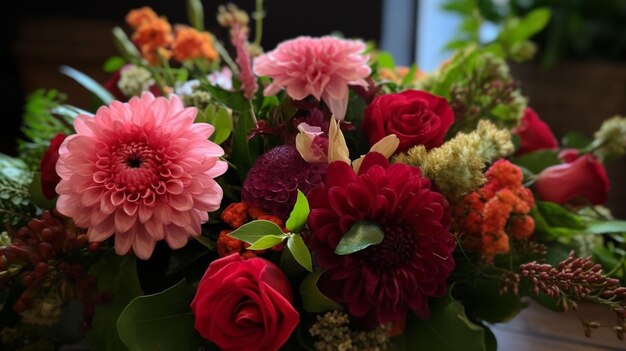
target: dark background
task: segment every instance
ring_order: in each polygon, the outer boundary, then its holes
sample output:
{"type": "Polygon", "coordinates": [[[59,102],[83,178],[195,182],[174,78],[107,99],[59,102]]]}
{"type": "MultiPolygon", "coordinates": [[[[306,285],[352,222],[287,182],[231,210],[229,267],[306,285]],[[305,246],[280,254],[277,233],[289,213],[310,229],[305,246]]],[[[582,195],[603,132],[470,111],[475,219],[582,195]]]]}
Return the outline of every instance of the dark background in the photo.
{"type": "MultiPolygon", "coordinates": [[[[100,2],[72,0],[39,2],[19,0],[5,2],[0,17],[2,40],[0,51],[0,76],[2,80],[0,95],[2,110],[0,134],[0,152],[15,154],[15,139],[20,136],[20,121],[25,95],[38,88],[56,89],[67,94],[69,103],[87,108],[90,100],[88,93],[70,79],[57,72],[60,65],[68,65],[86,73],[101,83],[107,79],[107,74],[102,71],[102,65],[107,58],[116,54],[110,30],[117,25],[127,29],[123,21],[128,10],[149,5],[160,15],[166,15],[171,24],[188,23],[186,12],[186,1],[159,0],[147,1],[109,0],[100,2]]],[[[321,0],[311,1],[289,0],[265,0],[266,14],[262,45],[267,50],[274,48],[280,41],[300,35],[318,36],[338,31],[349,37],[357,37],[379,41],[380,36],[382,0],[321,0]]],[[[227,38],[225,31],[216,24],[215,15],[218,5],[227,1],[204,0],[206,28],[220,38],[227,38]]],[[[254,7],[255,0],[230,1],[251,12],[254,7]]]]}

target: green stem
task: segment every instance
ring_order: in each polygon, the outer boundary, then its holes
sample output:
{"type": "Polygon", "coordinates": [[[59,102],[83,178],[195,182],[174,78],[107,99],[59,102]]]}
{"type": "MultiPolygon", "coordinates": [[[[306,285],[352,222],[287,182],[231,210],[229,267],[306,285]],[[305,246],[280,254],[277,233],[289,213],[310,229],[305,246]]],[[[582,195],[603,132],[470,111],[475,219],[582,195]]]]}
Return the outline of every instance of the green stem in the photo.
{"type": "Polygon", "coordinates": [[[265,14],[263,8],[263,0],[256,0],[256,8],[253,14],[253,18],[255,19],[255,38],[253,42],[255,46],[260,47],[261,43],[263,28],[263,18],[265,14]]]}
{"type": "Polygon", "coordinates": [[[222,43],[218,41],[214,36],[213,39],[213,45],[216,50],[228,65],[232,71],[234,75],[239,75],[239,70],[237,65],[231,57],[228,52],[222,44],[222,43]]]}

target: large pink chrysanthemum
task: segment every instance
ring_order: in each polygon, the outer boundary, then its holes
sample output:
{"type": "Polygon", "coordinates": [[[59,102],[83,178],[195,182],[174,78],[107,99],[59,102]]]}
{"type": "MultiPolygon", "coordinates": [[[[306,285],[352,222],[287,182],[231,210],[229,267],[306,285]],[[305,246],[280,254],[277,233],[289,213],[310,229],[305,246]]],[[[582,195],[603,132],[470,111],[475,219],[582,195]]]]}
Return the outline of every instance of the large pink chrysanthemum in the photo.
{"type": "Polygon", "coordinates": [[[267,76],[273,79],[272,83],[264,89],[264,95],[273,95],[285,87],[288,95],[295,100],[301,100],[311,95],[327,104],[330,110],[336,118],[342,120],[346,112],[348,100],[348,85],[359,85],[366,86],[365,78],[372,72],[367,63],[368,57],[362,54],[365,48],[364,42],[358,41],[341,39],[327,36],[319,38],[301,37],[286,41],[278,45],[276,49],[255,59],[253,69],[255,74],[261,76],[267,76]]]}
{"type": "Polygon", "coordinates": [[[145,259],[151,257],[156,241],[164,239],[174,249],[183,247],[190,236],[200,234],[201,224],[208,220],[207,212],[219,209],[223,193],[214,178],[226,172],[227,164],[218,158],[225,153],[219,146],[207,140],[214,130],[212,125],[201,123],[193,124],[197,112],[196,108],[184,108],[178,96],[155,98],[151,93],[145,93],[139,98],[133,98],[128,103],[112,102],[110,107],[102,106],[94,116],[79,115],[74,123],[77,134],[68,137],[61,146],[56,168],[61,180],[56,190],[60,195],[56,205],[59,212],[72,218],[78,226],[88,228],[89,240],[98,242],[106,239],[115,233],[115,249],[118,254],[126,254],[132,248],[138,258],[145,259]]]}
{"type": "Polygon", "coordinates": [[[348,312],[370,327],[385,323],[401,321],[410,309],[422,319],[429,315],[428,297],[444,295],[446,288],[446,279],[455,267],[452,255],[456,243],[449,231],[450,211],[446,201],[441,194],[431,190],[430,181],[422,176],[419,168],[401,164],[390,165],[385,156],[371,151],[364,159],[357,175],[347,163],[336,161],[329,164],[326,179],[326,184],[311,191],[308,196],[311,211],[308,222],[311,233],[309,242],[320,267],[326,270],[320,280],[320,289],[332,299],[347,306],[348,312]],[[335,254],[335,249],[344,235],[355,223],[361,221],[367,221],[377,223],[384,230],[384,238],[381,243],[351,254],[342,256],[335,254]]]}

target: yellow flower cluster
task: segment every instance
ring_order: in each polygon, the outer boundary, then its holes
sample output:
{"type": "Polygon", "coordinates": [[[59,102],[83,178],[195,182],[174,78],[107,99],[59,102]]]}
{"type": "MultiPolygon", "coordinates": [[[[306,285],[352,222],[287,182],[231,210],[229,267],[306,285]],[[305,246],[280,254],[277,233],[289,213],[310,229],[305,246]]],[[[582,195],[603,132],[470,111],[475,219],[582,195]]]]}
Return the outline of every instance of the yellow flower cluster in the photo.
{"type": "Polygon", "coordinates": [[[513,152],[514,148],[509,130],[499,129],[489,122],[484,120],[479,122],[476,130],[470,133],[461,133],[439,147],[428,151],[422,146],[416,146],[403,153],[396,156],[394,161],[420,167],[425,176],[432,180],[438,188],[448,199],[456,200],[481,186],[486,180],[483,174],[483,170],[486,164],[513,152]]]}
{"type": "Polygon", "coordinates": [[[337,311],[333,311],[317,316],[317,320],[311,327],[309,331],[310,335],[318,339],[314,344],[315,351],[353,351],[357,350],[362,351],[382,351],[388,349],[388,333],[390,329],[390,325],[381,325],[370,331],[354,331],[349,329],[349,317],[345,312],[337,311]]]}

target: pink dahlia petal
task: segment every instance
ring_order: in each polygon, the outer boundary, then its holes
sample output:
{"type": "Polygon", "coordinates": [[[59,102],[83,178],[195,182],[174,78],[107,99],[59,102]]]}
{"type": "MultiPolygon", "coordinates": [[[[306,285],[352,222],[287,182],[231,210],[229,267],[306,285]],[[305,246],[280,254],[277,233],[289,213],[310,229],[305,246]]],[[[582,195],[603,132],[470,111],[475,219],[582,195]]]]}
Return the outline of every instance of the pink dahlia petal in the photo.
{"type": "Polygon", "coordinates": [[[56,168],[61,180],[55,190],[60,194],[56,207],[62,214],[72,217],[78,226],[87,227],[90,241],[102,241],[115,233],[115,249],[118,254],[126,254],[132,249],[138,258],[147,259],[152,254],[156,241],[165,239],[174,250],[185,245],[189,237],[200,232],[200,224],[209,220],[206,211],[217,210],[222,198],[222,190],[213,179],[226,171],[227,165],[218,158],[224,154],[221,148],[207,139],[215,129],[209,124],[193,124],[197,111],[193,108],[185,108],[177,96],[155,98],[151,93],[145,93],[140,97],[132,98],[128,103],[112,102],[110,106],[101,107],[93,118],[82,114],[75,119],[77,134],[67,137],[59,149],[59,159],[56,168]]]}
{"type": "Polygon", "coordinates": [[[301,37],[281,43],[276,49],[255,59],[253,70],[256,75],[270,77],[274,81],[264,89],[264,95],[273,95],[285,87],[288,95],[293,99],[300,100],[310,95],[323,100],[336,118],[342,120],[345,116],[348,98],[348,84],[366,85],[365,79],[372,71],[367,64],[368,56],[362,54],[365,48],[364,42],[358,41],[341,39],[327,36],[321,38],[301,37]]]}

